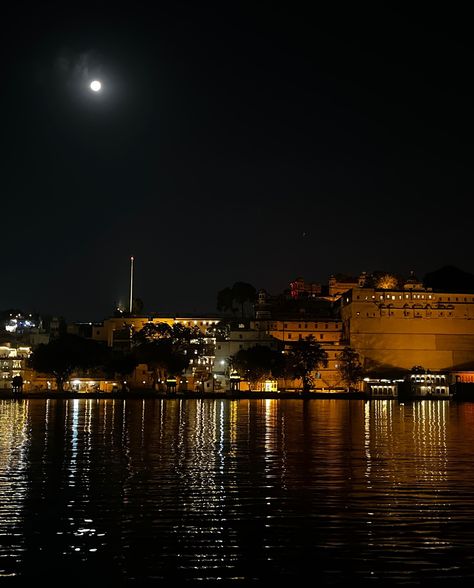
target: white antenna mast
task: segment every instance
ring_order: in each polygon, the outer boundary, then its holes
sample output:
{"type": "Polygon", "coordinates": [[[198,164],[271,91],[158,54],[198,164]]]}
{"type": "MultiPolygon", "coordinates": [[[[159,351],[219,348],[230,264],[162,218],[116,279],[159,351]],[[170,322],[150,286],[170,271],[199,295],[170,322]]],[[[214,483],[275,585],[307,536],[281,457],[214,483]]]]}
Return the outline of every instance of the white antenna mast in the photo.
{"type": "Polygon", "coordinates": [[[130,293],[129,310],[130,314],[132,314],[133,304],[133,284],[134,264],[134,258],[132,255],[130,258],[130,293]]]}

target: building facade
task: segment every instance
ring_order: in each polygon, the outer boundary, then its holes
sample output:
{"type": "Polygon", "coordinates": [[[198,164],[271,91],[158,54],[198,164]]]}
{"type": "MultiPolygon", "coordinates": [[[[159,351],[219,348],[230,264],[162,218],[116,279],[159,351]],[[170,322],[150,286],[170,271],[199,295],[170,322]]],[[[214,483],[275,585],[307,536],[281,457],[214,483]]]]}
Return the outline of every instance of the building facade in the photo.
{"type": "Polygon", "coordinates": [[[28,368],[27,363],[28,358],[31,353],[31,348],[24,346],[15,346],[10,343],[5,343],[0,346],[0,389],[5,390],[12,388],[12,381],[14,377],[21,376],[23,380],[23,387],[26,391],[30,387],[34,374],[32,370],[28,368]]]}
{"type": "MultiPolygon", "coordinates": [[[[344,387],[339,369],[338,355],[343,349],[342,337],[343,333],[341,320],[333,318],[306,317],[302,318],[283,318],[259,319],[251,322],[252,329],[262,332],[280,342],[288,348],[294,342],[312,335],[328,355],[328,367],[320,367],[314,375],[314,389],[330,389],[344,387]]],[[[281,382],[281,387],[300,387],[302,382],[281,382]]]]}
{"type": "MultiPolygon", "coordinates": [[[[203,389],[209,388],[212,378],[214,365],[215,343],[214,329],[221,319],[216,316],[187,316],[179,317],[161,316],[145,317],[115,317],[104,320],[102,324],[92,325],[91,338],[104,343],[109,347],[120,350],[131,350],[132,337],[148,323],[164,323],[169,325],[180,324],[187,327],[198,327],[204,336],[204,353],[197,357],[191,358],[189,367],[179,383],[179,387],[192,390],[199,386],[203,389]]],[[[127,385],[134,388],[149,388],[156,384],[161,389],[166,389],[166,381],[155,382],[151,372],[145,364],[140,364],[126,380],[127,385]]]]}
{"type": "Polygon", "coordinates": [[[341,299],[341,315],[343,326],[342,339],[358,352],[364,363],[364,368],[370,372],[391,372],[409,370],[415,365],[433,371],[474,370],[474,293],[444,292],[434,292],[428,289],[408,288],[391,290],[368,288],[354,288],[344,294],[341,299]]]}
{"type": "MultiPolygon", "coordinates": [[[[224,341],[216,341],[215,346],[214,379],[214,390],[229,389],[232,368],[230,358],[240,351],[249,349],[256,346],[265,346],[277,352],[281,347],[278,340],[263,330],[257,329],[250,327],[245,323],[243,323],[230,330],[228,339],[224,341]]],[[[240,389],[245,390],[249,388],[246,382],[241,382],[240,389]]]]}

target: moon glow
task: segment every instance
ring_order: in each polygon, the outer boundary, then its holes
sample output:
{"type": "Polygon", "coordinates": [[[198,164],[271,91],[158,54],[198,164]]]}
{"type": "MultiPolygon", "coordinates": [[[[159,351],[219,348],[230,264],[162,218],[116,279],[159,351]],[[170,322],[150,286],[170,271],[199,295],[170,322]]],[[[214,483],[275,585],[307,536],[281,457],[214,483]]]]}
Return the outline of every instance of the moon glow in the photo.
{"type": "Polygon", "coordinates": [[[91,82],[90,85],[91,90],[95,92],[99,92],[101,89],[102,85],[100,81],[96,80],[95,80],[91,82]]]}

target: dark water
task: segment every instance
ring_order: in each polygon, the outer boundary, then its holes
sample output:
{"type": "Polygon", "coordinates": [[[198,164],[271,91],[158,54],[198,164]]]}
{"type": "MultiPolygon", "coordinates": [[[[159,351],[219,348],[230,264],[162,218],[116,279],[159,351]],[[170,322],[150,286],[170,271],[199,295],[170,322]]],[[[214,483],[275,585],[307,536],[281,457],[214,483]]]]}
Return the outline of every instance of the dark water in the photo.
{"type": "Polygon", "coordinates": [[[405,585],[457,585],[474,581],[474,404],[449,401],[422,401],[400,406],[397,401],[315,400],[0,400],[0,582],[28,584],[54,579],[92,583],[100,577],[103,585],[185,584],[246,585],[306,580],[305,585],[345,585],[358,581],[366,584],[405,585]]]}

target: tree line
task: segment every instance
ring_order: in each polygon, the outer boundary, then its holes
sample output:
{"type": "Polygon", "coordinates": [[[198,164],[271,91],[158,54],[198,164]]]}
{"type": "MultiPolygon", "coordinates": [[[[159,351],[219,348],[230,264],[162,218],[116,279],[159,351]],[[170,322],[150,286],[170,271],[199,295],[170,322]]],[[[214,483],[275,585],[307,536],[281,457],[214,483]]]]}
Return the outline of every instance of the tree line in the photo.
{"type": "MultiPolygon", "coordinates": [[[[315,374],[322,367],[328,367],[328,354],[312,334],[291,343],[287,343],[285,349],[273,350],[268,347],[259,345],[241,350],[229,359],[230,366],[253,387],[259,382],[270,377],[277,379],[301,379],[303,393],[308,393],[314,385],[315,374]]],[[[363,376],[363,368],[358,353],[350,347],[345,347],[337,356],[339,373],[349,389],[354,388],[363,376]]]]}
{"type": "MultiPolygon", "coordinates": [[[[57,389],[61,392],[72,374],[77,371],[99,370],[103,376],[113,379],[119,376],[122,381],[140,364],[146,364],[151,375],[153,389],[157,388],[160,381],[183,375],[193,359],[195,365],[199,365],[196,360],[206,355],[214,355],[206,342],[206,335],[197,327],[189,327],[179,324],[149,323],[136,333],[130,332],[130,348],[122,350],[111,349],[102,343],[71,334],[64,334],[46,344],[41,344],[36,347],[28,361],[30,367],[40,373],[49,374],[55,378],[57,389]]],[[[275,350],[259,345],[239,351],[228,359],[231,368],[253,387],[265,378],[301,379],[303,392],[307,392],[314,386],[314,375],[320,367],[327,367],[328,362],[327,351],[310,335],[286,345],[286,349],[275,350]]],[[[354,387],[362,377],[362,367],[357,352],[346,346],[338,356],[341,378],[349,388],[354,387]]],[[[207,335],[225,337],[226,332],[225,323],[220,323],[207,335]]],[[[202,372],[201,377],[210,377],[210,372],[202,372]]]]}
{"type": "Polygon", "coordinates": [[[201,356],[205,350],[204,336],[198,327],[187,327],[180,324],[169,325],[165,323],[149,323],[136,333],[130,332],[130,349],[118,350],[106,346],[102,343],[71,334],[64,334],[46,344],[40,344],[33,351],[28,361],[29,366],[37,372],[52,375],[55,379],[58,391],[63,391],[65,384],[73,373],[77,371],[98,370],[106,377],[113,379],[118,375],[122,379],[133,372],[138,364],[146,364],[152,375],[153,387],[160,381],[170,376],[178,376],[186,370],[193,358],[201,356]]]}

